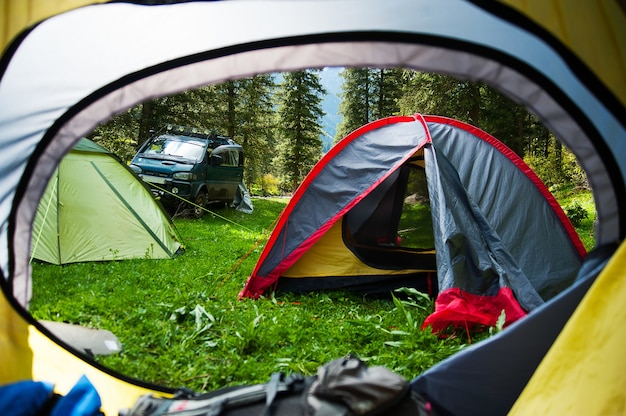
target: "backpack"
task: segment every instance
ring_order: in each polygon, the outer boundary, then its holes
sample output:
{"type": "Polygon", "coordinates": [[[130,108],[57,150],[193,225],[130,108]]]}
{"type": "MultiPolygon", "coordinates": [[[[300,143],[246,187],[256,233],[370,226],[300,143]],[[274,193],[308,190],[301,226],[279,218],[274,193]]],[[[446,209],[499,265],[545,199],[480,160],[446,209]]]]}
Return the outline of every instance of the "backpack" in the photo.
{"type": "Polygon", "coordinates": [[[172,399],[149,394],[141,396],[132,408],[120,411],[120,416],[239,416],[249,415],[270,416],[371,416],[387,414],[400,416],[407,415],[423,416],[436,414],[431,404],[412,390],[408,381],[399,375],[381,366],[368,367],[361,359],[351,356],[329,362],[318,369],[317,375],[305,377],[296,373],[286,376],[282,373],[273,373],[268,382],[263,384],[225,388],[199,395],[187,390],[180,390],[172,399]]]}

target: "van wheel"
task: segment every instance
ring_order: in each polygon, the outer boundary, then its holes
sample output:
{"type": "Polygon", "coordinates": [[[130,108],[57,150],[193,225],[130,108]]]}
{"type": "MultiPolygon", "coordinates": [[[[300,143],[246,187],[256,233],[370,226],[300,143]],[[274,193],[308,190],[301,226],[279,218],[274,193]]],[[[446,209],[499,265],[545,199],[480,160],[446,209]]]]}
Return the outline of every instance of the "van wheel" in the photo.
{"type": "Polygon", "coordinates": [[[193,217],[197,219],[202,218],[205,213],[205,209],[207,204],[208,198],[206,192],[200,192],[197,196],[194,202],[195,202],[192,213],[193,217]]]}

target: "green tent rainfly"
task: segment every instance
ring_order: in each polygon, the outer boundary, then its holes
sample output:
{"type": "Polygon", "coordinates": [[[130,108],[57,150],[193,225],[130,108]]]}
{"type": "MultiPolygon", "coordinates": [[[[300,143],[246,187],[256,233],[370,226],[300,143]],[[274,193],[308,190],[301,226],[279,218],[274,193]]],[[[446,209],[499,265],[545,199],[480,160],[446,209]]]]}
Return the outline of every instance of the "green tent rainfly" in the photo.
{"type": "Polygon", "coordinates": [[[154,199],[141,180],[109,151],[88,139],[82,139],[63,159],[50,181],[38,208],[33,230],[32,257],[49,263],[60,264],[89,261],[116,260],[135,258],[171,258],[182,248],[181,241],[168,215],[154,199]]]}

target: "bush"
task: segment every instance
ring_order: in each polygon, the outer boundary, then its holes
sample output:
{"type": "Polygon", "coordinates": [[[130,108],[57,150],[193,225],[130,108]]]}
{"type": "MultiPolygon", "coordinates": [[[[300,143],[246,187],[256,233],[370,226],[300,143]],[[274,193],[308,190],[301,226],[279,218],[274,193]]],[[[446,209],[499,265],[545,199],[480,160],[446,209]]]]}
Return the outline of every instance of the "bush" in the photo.
{"type": "Polygon", "coordinates": [[[589,186],[586,174],[582,168],[578,163],[576,157],[567,149],[564,146],[561,151],[561,157],[559,160],[552,145],[547,155],[535,154],[528,154],[524,156],[524,160],[531,168],[551,190],[566,186],[573,186],[588,189],[589,186]]]}
{"type": "Polygon", "coordinates": [[[589,185],[587,177],[585,172],[582,168],[577,161],[575,157],[570,151],[564,150],[563,164],[562,168],[564,174],[567,181],[577,187],[589,189],[589,185]]]}
{"type": "Polygon", "coordinates": [[[583,220],[587,219],[589,217],[589,213],[576,201],[563,208],[571,222],[574,227],[578,227],[582,224],[583,220]]]}
{"type": "Polygon", "coordinates": [[[277,196],[281,194],[278,187],[279,180],[271,174],[265,174],[259,181],[254,183],[251,187],[250,191],[252,195],[267,196],[277,196]]]}

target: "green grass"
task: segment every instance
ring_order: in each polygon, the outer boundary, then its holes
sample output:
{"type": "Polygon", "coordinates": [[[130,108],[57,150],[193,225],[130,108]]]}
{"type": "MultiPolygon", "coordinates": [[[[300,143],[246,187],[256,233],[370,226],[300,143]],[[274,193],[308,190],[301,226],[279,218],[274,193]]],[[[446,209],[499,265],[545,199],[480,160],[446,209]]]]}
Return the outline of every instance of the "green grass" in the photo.
{"type": "MultiPolygon", "coordinates": [[[[200,392],[230,385],[267,382],[272,372],[279,371],[313,374],[320,365],[349,353],[356,354],[371,365],[384,365],[410,379],[461,348],[468,342],[466,335],[443,340],[420,328],[424,318],[433,311],[432,301],[417,293],[389,300],[373,299],[349,293],[314,293],[301,296],[291,295],[239,301],[237,296],[253,268],[275,219],[286,204],[286,199],[254,199],[254,214],[246,214],[230,209],[218,211],[219,216],[207,215],[200,220],[178,219],[176,225],[186,245],[186,253],[172,260],[152,260],[142,259],[111,262],[97,262],[58,266],[33,263],[34,292],[30,310],[35,318],[67,322],[113,331],[124,345],[121,353],[96,358],[99,362],[128,376],[170,387],[184,386],[200,392]]],[[[587,207],[588,193],[570,191],[559,194],[569,205],[574,199],[587,207]]],[[[579,232],[592,239],[592,219],[583,221],[579,232]]]]}
{"type": "Polygon", "coordinates": [[[427,203],[404,204],[398,228],[398,232],[399,236],[402,240],[401,245],[404,247],[419,249],[427,249],[434,248],[434,240],[432,224],[432,219],[430,205],[427,203]]]}
{"type": "Polygon", "coordinates": [[[128,376],[170,387],[184,386],[203,391],[235,384],[266,382],[274,371],[298,372],[312,375],[320,365],[349,353],[356,354],[373,365],[385,365],[410,379],[460,348],[463,342],[458,339],[441,340],[418,327],[432,309],[432,302],[415,295],[400,301],[374,299],[347,293],[320,293],[301,296],[291,295],[239,301],[237,297],[256,262],[269,229],[287,201],[278,199],[254,199],[255,212],[249,215],[231,209],[218,211],[218,216],[206,215],[202,220],[180,219],[175,222],[186,244],[186,253],[172,260],[149,260],[145,259],[57,266],[37,263],[33,265],[34,293],[30,311],[36,318],[67,322],[113,331],[123,344],[123,352],[114,355],[97,357],[99,362],[128,376]],[[220,215],[242,226],[225,221],[220,215]]]}

